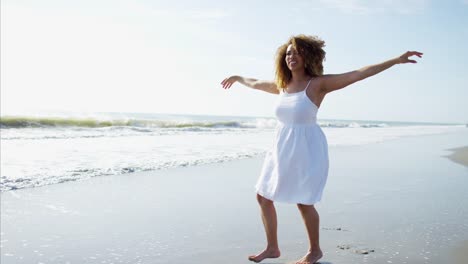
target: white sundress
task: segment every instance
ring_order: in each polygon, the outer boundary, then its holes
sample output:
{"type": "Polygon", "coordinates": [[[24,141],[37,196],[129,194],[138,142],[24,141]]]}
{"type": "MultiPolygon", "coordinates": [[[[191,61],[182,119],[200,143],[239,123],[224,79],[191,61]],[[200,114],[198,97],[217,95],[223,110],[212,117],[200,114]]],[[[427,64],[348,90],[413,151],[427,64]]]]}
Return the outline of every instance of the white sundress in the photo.
{"type": "Polygon", "coordinates": [[[310,83],[310,79],[305,89],[301,92],[281,94],[275,112],[278,122],[275,133],[275,141],[271,150],[266,153],[260,176],[255,187],[257,193],[263,197],[273,201],[280,202],[310,205],[320,202],[327,179],[329,166],[327,139],[317,122],[318,107],[307,97],[306,92],[310,83]]]}

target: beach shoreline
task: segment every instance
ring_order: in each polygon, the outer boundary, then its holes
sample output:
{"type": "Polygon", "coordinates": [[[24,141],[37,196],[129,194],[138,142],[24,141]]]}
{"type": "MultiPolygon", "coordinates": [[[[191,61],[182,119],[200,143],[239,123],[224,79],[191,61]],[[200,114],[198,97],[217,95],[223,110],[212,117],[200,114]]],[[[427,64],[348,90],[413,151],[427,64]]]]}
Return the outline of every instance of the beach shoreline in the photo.
{"type": "Polygon", "coordinates": [[[466,167],[468,167],[468,146],[466,146],[462,147],[453,149],[449,149],[454,152],[453,153],[447,157],[451,160],[466,167]]]}
{"type": "MultiPolygon", "coordinates": [[[[164,170],[95,178],[87,180],[1,193],[1,263],[168,263],[176,259],[178,263],[250,263],[246,257],[262,250],[265,245],[265,237],[253,188],[262,165],[262,156],[227,162],[164,170]]],[[[447,150],[461,147],[468,137],[463,133],[406,138],[373,144],[330,148],[330,172],[323,198],[316,206],[321,218],[320,241],[324,256],[320,263],[438,263],[449,259],[455,263],[461,255],[468,239],[468,224],[463,221],[468,218],[467,194],[468,180],[466,168],[446,158],[447,150]]],[[[306,233],[296,205],[277,203],[278,233],[282,257],[265,263],[289,263],[303,256],[308,247],[306,233]]]]}

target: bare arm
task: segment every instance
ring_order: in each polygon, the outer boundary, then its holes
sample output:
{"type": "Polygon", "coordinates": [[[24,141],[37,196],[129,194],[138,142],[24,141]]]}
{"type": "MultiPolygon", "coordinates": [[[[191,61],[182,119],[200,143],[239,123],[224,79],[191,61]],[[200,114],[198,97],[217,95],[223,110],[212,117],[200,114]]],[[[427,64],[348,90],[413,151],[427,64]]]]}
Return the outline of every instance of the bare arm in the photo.
{"type": "Polygon", "coordinates": [[[275,83],[271,81],[265,81],[259,80],[252,78],[247,78],[240,76],[232,76],[223,80],[221,83],[224,89],[229,89],[235,82],[239,82],[245,86],[255,89],[264,91],[269,93],[278,94],[279,94],[279,92],[275,83]]]}
{"type": "Polygon", "coordinates": [[[322,76],[320,85],[321,89],[324,93],[328,93],[336,90],[341,89],[351,84],[369,77],[379,73],[391,67],[396,64],[407,63],[418,63],[414,60],[410,60],[409,57],[415,55],[422,58],[422,53],[415,51],[409,51],[398,57],[391,59],[381,63],[364,67],[358,70],[353,71],[341,74],[331,74],[322,76]]]}

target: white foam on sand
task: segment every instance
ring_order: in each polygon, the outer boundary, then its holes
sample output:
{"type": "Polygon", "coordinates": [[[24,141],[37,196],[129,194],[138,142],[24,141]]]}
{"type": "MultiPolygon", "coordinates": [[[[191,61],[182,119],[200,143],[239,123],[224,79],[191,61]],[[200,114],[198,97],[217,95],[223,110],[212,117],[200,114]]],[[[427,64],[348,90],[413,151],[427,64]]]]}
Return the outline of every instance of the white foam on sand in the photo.
{"type": "MultiPolygon", "coordinates": [[[[134,131],[135,127],[124,127],[123,131],[133,130],[130,134],[122,133],[121,127],[89,128],[50,128],[31,131],[27,128],[19,129],[2,129],[1,149],[4,154],[1,161],[0,192],[25,188],[30,188],[92,178],[98,176],[116,175],[142,171],[149,171],[214,163],[219,163],[263,155],[274,143],[273,119],[254,119],[242,124],[249,127],[250,121],[255,129],[246,129],[238,127],[208,128],[193,127],[188,130],[184,128],[165,129],[163,134],[134,131]],[[190,129],[202,129],[194,132],[190,129]]],[[[376,143],[400,138],[445,133],[454,133],[468,130],[463,126],[382,126],[378,124],[372,126],[345,124],[344,127],[336,125],[323,127],[329,146],[349,146],[376,143]]]]}

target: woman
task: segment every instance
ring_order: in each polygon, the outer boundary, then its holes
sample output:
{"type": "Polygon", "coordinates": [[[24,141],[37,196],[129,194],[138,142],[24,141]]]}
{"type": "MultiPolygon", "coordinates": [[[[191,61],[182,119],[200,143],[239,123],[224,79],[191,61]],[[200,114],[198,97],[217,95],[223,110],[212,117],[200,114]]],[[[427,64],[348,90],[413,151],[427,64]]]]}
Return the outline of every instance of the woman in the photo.
{"type": "Polygon", "coordinates": [[[266,154],[259,179],[256,185],[257,199],[260,206],[267,239],[267,248],[257,255],[249,256],[249,260],[259,262],[266,258],[278,258],[280,254],[277,238],[277,219],[274,202],[296,203],[302,215],[308,235],[310,247],[305,256],[295,263],[316,263],[323,255],[319,245],[319,216],[313,205],[321,200],[322,194],[328,175],[328,147],[326,138],[316,121],[316,115],[326,94],[345,87],[381,72],[396,64],[417,62],[408,58],[414,55],[421,57],[422,53],[414,51],[409,51],[400,56],[378,64],[372,65],[353,71],[341,74],[329,74],[323,75],[323,67],[322,63],[325,58],[324,41],[315,36],[299,35],[292,37],[283,45],[278,48],[276,59],[276,81],[264,81],[238,76],[232,76],[221,81],[223,88],[227,89],[237,82],[254,89],[258,89],[266,92],[280,95],[275,114],[278,120],[274,148],[266,154]]]}

